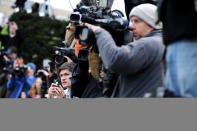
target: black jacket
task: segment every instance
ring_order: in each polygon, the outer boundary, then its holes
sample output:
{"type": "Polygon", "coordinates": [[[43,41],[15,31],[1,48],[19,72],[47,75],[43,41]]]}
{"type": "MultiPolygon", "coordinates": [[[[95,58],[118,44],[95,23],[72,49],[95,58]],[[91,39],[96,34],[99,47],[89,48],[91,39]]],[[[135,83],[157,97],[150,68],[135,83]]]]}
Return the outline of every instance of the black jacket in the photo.
{"type": "MultiPolygon", "coordinates": [[[[11,46],[15,46],[18,50],[20,46],[23,41],[23,38],[19,31],[17,29],[16,34],[14,37],[10,37],[10,35],[4,35],[0,34],[0,41],[2,41],[2,43],[6,50],[11,46]]],[[[0,28],[0,32],[2,30],[1,26],[0,28]]]]}
{"type": "Polygon", "coordinates": [[[87,50],[85,54],[84,52],[86,58],[80,58],[81,55],[79,54],[82,52],[80,49],[79,53],[77,65],[75,67],[72,74],[71,83],[71,87],[72,97],[87,98],[92,98],[103,97],[102,90],[101,86],[100,86],[98,81],[92,77],[92,76],[88,71],[89,67],[88,58],[88,52],[87,50]]]}
{"type": "Polygon", "coordinates": [[[182,0],[161,0],[159,4],[158,11],[159,15],[159,19],[163,22],[163,34],[164,44],[167,45],[175,41],[183,39],[192,39],[196,37],[197,35],[197,25],[196,27],[197,21],[197,12],[195,9],[195,7],[194,0],[180,1],[182,0]]]}

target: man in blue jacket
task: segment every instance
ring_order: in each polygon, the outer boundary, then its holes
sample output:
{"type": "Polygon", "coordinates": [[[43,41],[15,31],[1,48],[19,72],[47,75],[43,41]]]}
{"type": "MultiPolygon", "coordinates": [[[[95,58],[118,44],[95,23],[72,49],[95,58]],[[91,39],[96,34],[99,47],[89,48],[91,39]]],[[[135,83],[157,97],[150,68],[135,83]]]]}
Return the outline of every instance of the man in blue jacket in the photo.
{"type": "MultiPolygon", "coordinates": [[[[19,98],[21,97],[21,93],[23,92],[25,93],[25,97],[29,97],[29,91],[31,87],[32,87],[34,83],[36,78],[35,79],[34,72],[36,72],[36,67],[34,63],[28,63],[27,66],[27,70],[26,72],[24,68],[19,68],[20,72],[19,70],[20,73],[16,73],[8,80],[7,85],[8,90],[11,92],[9,96],[9,98],[19,98]]],[[[19,65],[16,64],[16,60],[14,63],[14,66],[15,70],[17,69],[19,65]]]]}

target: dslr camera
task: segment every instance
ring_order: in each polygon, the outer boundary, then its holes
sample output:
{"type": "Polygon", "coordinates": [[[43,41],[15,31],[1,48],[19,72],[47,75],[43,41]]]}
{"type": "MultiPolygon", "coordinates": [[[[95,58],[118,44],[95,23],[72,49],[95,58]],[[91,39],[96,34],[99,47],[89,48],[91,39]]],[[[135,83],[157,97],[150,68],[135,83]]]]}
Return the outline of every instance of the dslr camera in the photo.
{"type": "Polygon", "coordinates": [[[63,57],[66,56],[67,56],[73,60],[74,58],[75,60],[75,49],[73,48],[68,48],[54,47],[55,51],[55,53],[53,59],[54,62],[57,67],[61,66],[62,64],[68,61],[67,58],[63,57]]]}

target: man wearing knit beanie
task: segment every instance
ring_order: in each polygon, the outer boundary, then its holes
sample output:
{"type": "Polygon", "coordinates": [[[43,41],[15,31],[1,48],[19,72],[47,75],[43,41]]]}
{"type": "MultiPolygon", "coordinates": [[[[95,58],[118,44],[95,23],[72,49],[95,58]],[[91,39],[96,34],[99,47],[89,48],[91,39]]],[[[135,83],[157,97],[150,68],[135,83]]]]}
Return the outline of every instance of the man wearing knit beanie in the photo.
{"type": "Polygon", "coordinates": [[[161,27],[154,24],[156,20],[155,18],[156,6],[149,4],[142,4],[133,8],[130,14],[131,24],[131,28],[133,31],[133,35],[136,40],[120,47],[117,46],[110,33],[104,29],[98,26],[90,25],[92,24],[84,24],[94,31],[97,42],[96,41],[99,51],[99,52],[106,69],[109,69],[119,74],[120,74],[118,82],[112,94],[112,97],[145,97],[147,93],[152,95],[152,97],[155,96],[158,87],[163,87],[162,59],[164,51],[164,48],[161,35],[161,27]]]}
{"type": "Polygon", "coordinates": [[[161,23],[160,23],[156,25],[156,13],[157,7],[155,5],[149,4],[142,4],[137,6],[132,9],[129,16],[131,21],[131,29],[133,30],[134,34],[134,36],[136,40],[142,37],[143,37],[150,32],[155,29],[161,29],[162,27],[161,23]]]}
{"type": "Polygon", "coordinates": [[[152,27],[156,29],[161,29],[161,24],[156,25],[156,15],[157,7],[155,5],[151,4],[142,4],[140,5],[139,5],[133,8],[130,13],[129,17],[136,16],[138,17],[144,21],[152,27]]]}

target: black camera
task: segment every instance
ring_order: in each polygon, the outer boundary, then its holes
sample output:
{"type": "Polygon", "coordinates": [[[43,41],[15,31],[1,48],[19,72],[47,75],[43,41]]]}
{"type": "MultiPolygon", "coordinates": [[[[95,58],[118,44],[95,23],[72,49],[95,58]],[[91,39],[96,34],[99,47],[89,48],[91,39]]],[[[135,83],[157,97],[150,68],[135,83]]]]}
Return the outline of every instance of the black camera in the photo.
{"type": "MultiPolygon", "coordinates": [[[[127,20],[123,18],[124,16],[122,12],[118,10],[115,10],[111,11],[111,9],[107,6],[102,6],[102,3],[100,3],[100,5],[95,7],[89,6],[91,7],[87,7],[81,6],[83,7],[77,7],[77,8],[74,13],[72,13],[70,17],[70,21],[75,23],[79,23],[80,21],[100,26],[108,31],[112,36],[118,47],[122,45],[130,42],[133,41],[132,37],[132,33],[130,29],[128,28],[128,24],[127,20]],[[130,39],[125,39],[126,34],[127,35],[130,36],[130,39]]],[[[79,40],[82,45],[90,47],[92,44],[96,44],[96,40],[94,34],[92,30],[85,26],[81,26],[79,25],[76,27],[75,38],[79,40]]],[[[112,6],[113,1],[105,0],[102,2],[106,4],[108,4],[108,1],[112,6]]]]}
{"type": "MultiPolygon", "coordinates": [[[[42,72],[37,72],[35,75],[35,77],[41,77],[42,79],[42,80],[46,78],[45,74],[42,72]]],[[[42,69],[48,72],[48,69],[44,68],[42,69]]]]}
{"type": "Polygon", "coordinates": [[[53,60],[56,66],[58,67],[64,63],[68,61],[67,58],[63,57],[65,56],[69,56],[67,57],[72,58],[75,52],[75,49],[73,48],[66,48],[54,47],[55,51],[54,57],[53,60]]]}
{"type": "Polygon", "coordinates": [[[27,67],[25,64],[24,66],[20,67],[15,67],[17,68],[13,69],[13,73],[11,70],[13,76],[15,76],[15,75],[19,77],[24,77],[26,75],[27,67]]]}

